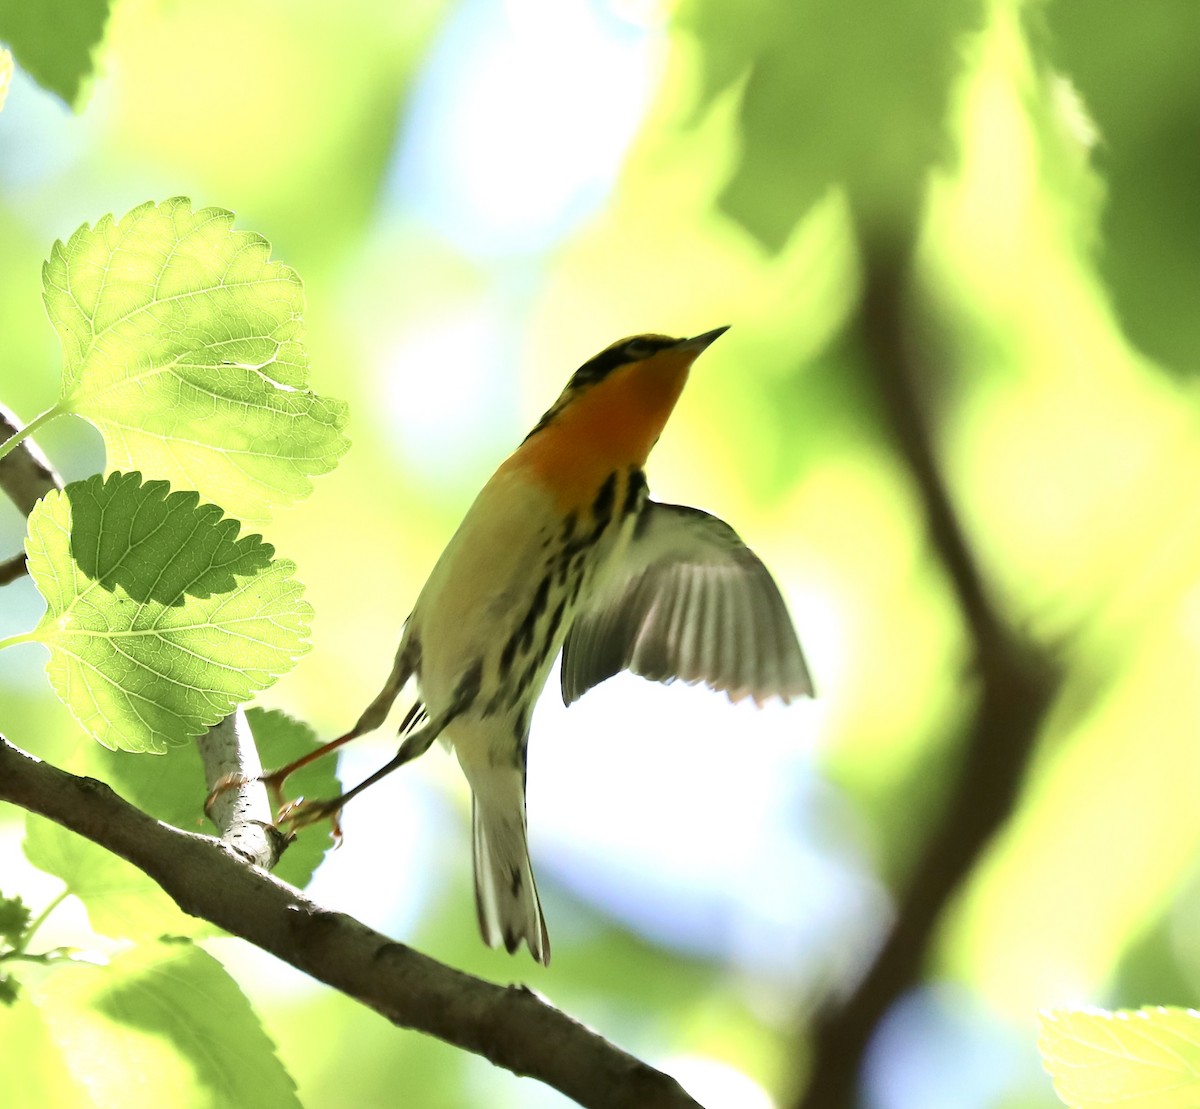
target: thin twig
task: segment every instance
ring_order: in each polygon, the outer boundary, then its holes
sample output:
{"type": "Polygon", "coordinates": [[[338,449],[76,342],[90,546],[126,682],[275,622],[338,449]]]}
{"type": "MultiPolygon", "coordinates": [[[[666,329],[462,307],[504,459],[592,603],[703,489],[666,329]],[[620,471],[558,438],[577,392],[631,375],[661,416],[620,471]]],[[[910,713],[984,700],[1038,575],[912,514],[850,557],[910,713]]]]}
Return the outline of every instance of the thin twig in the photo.
{"type": "Polygon", "coordinates": [[[865,273],[861,320],[869,367],[892,424],[897,446],[912,475],[923,502],[931,544],[948,577],[969,637],[978,698],[963,737],[960,770],[901,896],[893,926],[866,973],[845,1002],[819,1019],[813,1034],[812,1067],[799,1109],[840,1109],[854,1105],[862,1059],[874,1031],[893,1003],[919,979],[946,905],[1015,808],[1028,763],[1060,679],[1054,667],[1031,644],[1020,639],[997,612],[943,481],[922,405],[937,377],[934,359],[918,355],[913,346],[913,318],[917,300],[911,283],[912,241],[899,243],[876,238],[864,242],[865,273]]]}
{"type": "Polygon", "coordinates": [[[0,586],[10,584],[26,574],[28,570],[25,553],[20,553],[0,563],[0,586]]]}
{"type": "MultiPolygon", "coordinates": [[[[33,441],[27,439],[0,461],[0,488],[25,516],[29,515],[37,501],[49,491],[62,487],[62,480],[33,441]]],[[[7,441],[20,430],[21,424],[10,410],[0,404],[0,443],[7,441]]]]}
{"type": "Polygon", "coordinates": [[[458,972],[372,930],[351,917],[326,910],[295,889],[244,862],[218,840],[170,827],[125,802],[101,781],[74,776],[23,753],[0,737],[0,798],[50,818],[133,863],[156,881],[183,911],[216,924],[372,1008],[398,1026],[424,1032],[479,1055],[517,1074],[537,1078],[585,1106],[599,1109],[700,1109],[674,1080],[616,1047],[521,986],[500,987],[458,972]]]}
{"type": "Polygon", "coordinates": [[[289,838],[275,826],[267,788],[260,779],[263,767],[244,712],[240,707],[195,740],[202,759],[208,791],[213,791],[221,783],[232,780],[238,783],[216,794],[207,813],[219,830],[223,842],[242,856],[245,861],[269,870],[274,867],[287,844],[289,838]]]}
{"type": "MultiPolygon", "coordinates": [[[[62,487],[62,480],[33,441],[28,439],[0,460],[0,491],[4,492],[23,515],[28,516],[39,499],[48,492],[62,487]]],[[[26,554],[20,553],[0,563],[0,585],[7,585],[27,573],[26,554]]],[[[0,404],[0,443],[7,442],[22,426],[11,411],[0,404]]]]}

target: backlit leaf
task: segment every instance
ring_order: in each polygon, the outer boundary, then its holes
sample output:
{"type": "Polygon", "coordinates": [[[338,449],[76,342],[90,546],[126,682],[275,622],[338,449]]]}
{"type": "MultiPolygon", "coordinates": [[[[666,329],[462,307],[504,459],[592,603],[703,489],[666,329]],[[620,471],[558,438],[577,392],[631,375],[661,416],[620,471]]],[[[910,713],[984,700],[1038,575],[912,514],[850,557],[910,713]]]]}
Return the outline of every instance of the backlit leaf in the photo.
{"type": "Polygon", "coordinates": [[[93,931],[116,939],[156,939],[164,934],[195,934],[208,928],[204,922],[184,914],[158,884],[131,863],[93,842],[44,817],[28,814],[22,848],[28,860],[39,869],[62,879],[70,893],[82,902],[93,931]]]}
{"type": "Polygon", "coordinates": [[[1147,1008],[1135,1011],[1055,1011],[1042,1014],[1039,1047],[1046,1070],[1052,1075],[1056,1092],[1071,1109],[1098,1109],[1118,1106],[1122,1109],[1174,1109],[1200,1105],[1200,1012],[1176,1008],[1147,1008]]]}
{"type": "Polygon", "coordinates": [[[308,359],[302,341],[303,288],[296,271],[269,258],[270,244],[258,235],[232,230],[233,213],[215,208],[193,211],[187,198],[174,198],[161,204],[145,203],[118,221],[108,216],[55,245],[43,271],[44,301],[64,348],[63,390],[58,408],[85,417],[102,432],[112,469],[137,469],[199,492],[241,519],[264,519],[273,505],[290,503],[311,492],[311,476],[329,471],[347,447],[345,404],[307,391],[308,359]]]}
{"type": "Polygon", "coordinates": [[[290,562],[272,559],[273,548],[254,535],[238,538],[238,524],[190,491],[170,492],[166,482],[142,482],[140,474],[118,474],[76,482],[40,501],[30,518],[27,554],[31,574],[48,607],[31,637],[51,649],[47,671],[57,692],[86,730],[108,747],[156,751],[199,734],[288,670],[305,650],[311,607],[304,602],[290,562]]]}
{"type": "Polygon", "coordinates": [[[132,1109],[168,1104],[179,1109],[231,1109],[251,1105],[265,1109],[292,1109],[299,1106],[293,1083],[245,996],[218,960],[189,943],[146,943],[113,959],[108,966],[61,965],[30,993],[49,1034],[61,1050],[66,1067],[86,1087],[93,1106],[132,1109]]]}

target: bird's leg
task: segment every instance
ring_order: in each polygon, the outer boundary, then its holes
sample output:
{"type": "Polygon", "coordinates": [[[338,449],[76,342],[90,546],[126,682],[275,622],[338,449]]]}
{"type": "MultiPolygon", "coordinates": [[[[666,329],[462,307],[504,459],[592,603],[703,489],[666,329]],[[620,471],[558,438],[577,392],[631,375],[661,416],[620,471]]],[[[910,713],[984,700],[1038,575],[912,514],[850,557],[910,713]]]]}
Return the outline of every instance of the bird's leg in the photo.
{"type": "MultiPolygon", "coordinates": [[[[267,787],[277,819],[284,809],[282,789],[284,783],[294,772],[336,750],[356,738],[379,727],[385,720],[397,696],[414,671],[402,642],[387,682],[350,731],[324,744],[286,765],[252,779],[235,774],[227,775],[216,783],[205,801],[204,810],[207,815],[217,797],[229,789],[239,787],[255,780],[263,782],[267,787]]],[[[410,710],[400,730],[406,731],[418,717],[422,707],[418,701],[410,710]]]]}
{"type": "MultiPolygon", "coordinates": [[[[410,710],[400,728],[400,735],[409,732],[393,759],[357,786],[338,797],[327,800],[307,802],[302,800],[286,807],[278,816],[279,822],[290,826],[292,831],[324,819],[332,820],[336,834],[338,815],[345,804],[364,790],[396,769],[424,753],[451,722],[471,707],[479,693],[483,661],[477,658],[461,676],[450,706],[429,719],[424,726],[410,732],[421,719],[427,707],[417,703],[410,710]]],[[[381,703],[382,694],[373,708],[381,703]]]]}
{"type": "Polygon", "coordinates": [[[267,788],[271,801],[272,811],[278,814],[284,806],[282,791],[284,782],[294,772],[341,747],[361,735],[363,731],[356,727],[349,732],[316,748],[285,766],[249,779],[239,774],[228,774],[217,782],[206,799],[203,809],[207,814],[218,797],[228,790],[240,787],[254,781],[261,781],[267,788]]]}
{"type": "MultiPolygon", "coordinates": [[[[346,803],[369,787],[406,763],[426,752],[438,736],[457,714],[457,710],[451,710],[432,720],[407,736],[393,759],[356,786],[335,798],[309,801],[301,799],[285,806],[278,814],[277,821],[294,831],[329,818],[332,822],[335,838],[340,841],[339,814],[346,803]]],[[[409,724],[416,716],[415,708],[406,718],[405,725],[409,724]]]]}

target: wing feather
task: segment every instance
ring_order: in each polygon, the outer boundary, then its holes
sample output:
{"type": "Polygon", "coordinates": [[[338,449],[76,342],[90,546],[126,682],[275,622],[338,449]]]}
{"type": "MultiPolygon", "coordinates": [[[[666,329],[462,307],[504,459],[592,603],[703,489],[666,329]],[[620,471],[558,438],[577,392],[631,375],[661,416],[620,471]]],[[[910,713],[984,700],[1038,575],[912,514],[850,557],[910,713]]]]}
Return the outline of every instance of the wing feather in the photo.
{"type": "Polygon", "coordinates": [[[700,510],[649,501],[625,555],[606,586],[577,614],[565,641],[561,677],[564,701],[569,705],[589,689],[624,669],[654,681],[703,682],[737,700],[750,696],[758,703],[776,696],[785,702],[813,693],[811,679],[785,603],[768,570],[727,524],[700,510]]]}

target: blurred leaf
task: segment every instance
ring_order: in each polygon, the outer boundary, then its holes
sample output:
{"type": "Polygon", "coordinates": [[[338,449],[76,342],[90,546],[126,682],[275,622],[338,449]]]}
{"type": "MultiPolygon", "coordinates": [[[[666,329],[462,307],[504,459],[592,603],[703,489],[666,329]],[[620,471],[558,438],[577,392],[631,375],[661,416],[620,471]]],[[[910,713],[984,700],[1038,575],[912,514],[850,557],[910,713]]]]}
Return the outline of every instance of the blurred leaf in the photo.
{"type": "Polygon", "coordinates": [[[184,914],[153,880],[132,864],[94,843],[43,817],[30,813],[26,818],[23,846],[25,855],[34,866],[61,879],[86,908],[92,929],[97,933],[115,938],[156,939],[165,934],[191,934],[204,927],[204,923],[184,914]]]}
{"type": "Polygon", "coordinates": [[[1152,4],[1128,5],[1116,0],[1057,0],[1052,4],[1027,6],[1040,26],[1048,29],[1050,41],[1043,44],[1053,62],[1069,75],[1100,135],[1094,159],[1107,184],[1107,202],[1103,214],[1103,248],[1098,261],[1128,335],[1146,354],[1176,369],[1200,369],[1200,316],[1194,310],[1200,295],[1200,271],[1195,264],[1194,245],[1200,226],[1195,199],[1200,190],[1200,145],[1195,140],[1195,121],[1200,111],[1200,68],[1196,64],[1196,44],[1200,37],[1200,7],[1191,0],[1160,0],[1152,4]]]}
{"type": "Polygon", "coordinates": [[[68,105],[77,106],[82,83],[93,71],[93,50],[103,37],[109,14],[109,0],[17,0],[0,5],[0,41],[8,42],[23,69],[45,88],[61,97],[68,105]]]}
{"type": "Polygon", "coordinates": [[[111,215],[78,230],[66,244],[56,243],[43,270],[45,304],[64,347],[64,383],[58,409],[82,415],[102,431],[111,467],[144,470],[184,488],[194,488],[243,519],[265,519],[273,505],[290,503],[311,493],[310,476],[330,471],[349,445],[342,432],[347,406],[305,390],[309,360],[302,343],[303,288],[294,269],[269,260],[270,244],[259,235],[232,231],[233,213],[212,207],[193,212],[186,197],[144,204],[116,222],[111,215]]]}
{"type": "MultiPolygon", "coordinates": [[[[251,708],[245,713],[264,767],[268,770],[285,765],[314,749],[320,743],[312,728],[280,711],[251,708]]],[[[273,872],[275,876],[300,888],[304,888],[334,842],[328,821],[300,833],[288,847],[273,872]]],[[[331,756],[304,767],[287,780],[292,797],[329,798],[337,796],[343,791],[336,775],[336,760],[331,756]]]]}
{"type": "Polygon", "coordinates": [[[1053,1078],[1056,1092],[1071,1109],[1108,1109],[1117,1103],[1124,1109],[1179,1109],[1200,1104],[1200,1013],[1193,1010],[1148,1007],[1135,1011],[1054,1011],[1042,1013],[1039,1046],[1045,1068],[1053,1078]]]}
{"type": "Polygon", "coordinates": [[[108,782],[129,802],[157,819],[187,831],[202,832],[205,821],[202,809],[207,790],[199,752],[193,743],[170,749],[162,758],[144,758],[135,753],[90,745],[72,767],[73,772],[87,774],[108,782]]]}
{"type": "Polygon", "coordinates": [[[88,1098],[85,1088],[74,1080],[59,1045],[54,1042],[36,1005],[27,994],[10,1007],[0,1006],[0,1060],[5,1068],[4,1109],[90,1109],[95,1103],[88,1098]]]}
{"type": "Polygon", "coordinates": [[[978,0],[950,0],[936,5],[916,0],[880,5],[861,0],[811,0],[805,3],[757,1],[749,19],[745,7],[716,0],[692,0],[682,15],[683,24],[698,33],[704,56],[703,94],[708,102],[738,77],[748,75],[740,106],[741,158],[720,198],[721,207],[771,250],[779,250],[802,217],[833,185],[846,188],[859,214],[886,221],[911,221],[929,171],[945,160],[949,145],[947,114],[950,91],[961,70],[963,36],[982,25],[984,5],[978,0]]]}
{"type": "MultiPolygon", "coordinates": [[[[1110,981],[1106,996],[1114,1008],[1135,1008],[1147,997],[1154,997],[1158,1005],[1190,1007],[1196,996],[1195,983],[1190,981],[1186,962],[1187,956],[1175,933],[1173,913],[1168,911],[1131,941],[1123,953],[1110,981]]],[[[1187,901],[1187,890],[1178,893],[1175,902],[1183,919],[1189,916],[1187,901]]]]}
{"type": "Polygon", "coordinates": [[[47,610],[31,637],[51,650],[47,671],[57,692],[84,728],[107,747],[156,751],[200,733],[290,668],[305,649],[311,608],[300,597],[302,586],[292,578],[293,563],[272,559],[273,548],[254,535],[237,539],[238,524],[191,492],[169,492],[165,481],[142,484],[140,474],[114,474],[73,483],[41,500],[30,517],[27,550],[30,573],[47,602],[47,610]]]}
{"type": "Polygon", "coordinates": [[[3,110],[13,74],[13,61],[11,53],[7,50],[0,48],[0,110],[3,110]]]}
{"type": "Polygon", "coordinates": [[[10,947],[15,947],[19,944],[30,924],[32,917],[30,910],[24,903],[21,897],[7,898],[0,896],[0,940],[10,947]]]}
{"type": "Polygon", "coordinates": [[[96,1107],[159,1108],[169,1090],[169,1103],[177,1109],[225,1107],[299,1107],[294,1086],[246,998],[217,959],[188,943],[147,944],[118,957],[106,968],[77,965],[61,966],[31,993],[70,1070],[85,1085],[96,1107]]]}

